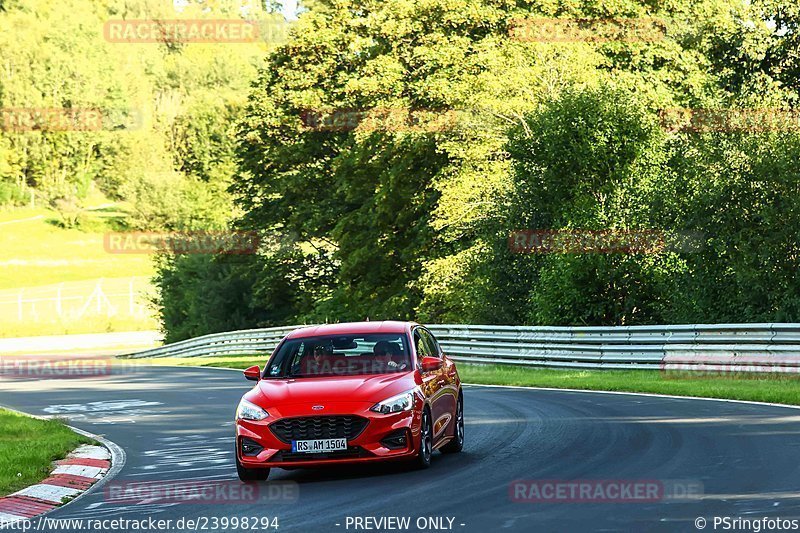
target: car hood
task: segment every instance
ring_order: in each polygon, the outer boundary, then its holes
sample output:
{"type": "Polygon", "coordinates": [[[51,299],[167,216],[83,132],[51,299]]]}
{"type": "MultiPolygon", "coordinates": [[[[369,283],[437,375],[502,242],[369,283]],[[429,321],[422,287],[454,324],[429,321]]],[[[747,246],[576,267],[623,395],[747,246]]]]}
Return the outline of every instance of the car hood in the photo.
{"type": "Polygon", "coordinates": [[[302,404],[312,402],[365,402],[376,403],[392,396],[414,388],[416,384],[413,371],[404,373],[375,375],[285,379],[261,379],[253,390],[258,393],[248,398],[264,407],[276,405],[302,404]]]}

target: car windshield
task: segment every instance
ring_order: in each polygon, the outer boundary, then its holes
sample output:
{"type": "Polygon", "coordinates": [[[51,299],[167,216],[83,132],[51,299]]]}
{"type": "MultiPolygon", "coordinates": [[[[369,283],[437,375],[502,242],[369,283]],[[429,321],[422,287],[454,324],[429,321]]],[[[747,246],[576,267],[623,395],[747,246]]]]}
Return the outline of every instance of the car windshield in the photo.
{"type": "Polygon", "coordinates": [[[410,352],[404,334],[362,334],[308,337],[288,340],[282,344],[279,350],[269,361],[264,377],[271,378],[300,378],[326,376],[368,375],[403,372],[410,370],[411,366],[410,352]]]}

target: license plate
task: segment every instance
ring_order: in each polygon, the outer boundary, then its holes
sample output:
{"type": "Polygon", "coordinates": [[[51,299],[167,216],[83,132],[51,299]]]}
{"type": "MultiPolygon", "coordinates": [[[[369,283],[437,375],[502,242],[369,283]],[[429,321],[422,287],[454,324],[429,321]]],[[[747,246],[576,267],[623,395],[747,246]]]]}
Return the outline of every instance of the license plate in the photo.
{"type": "Polygon", "coordinates": [[[306,440],[298,440],[292,441],[292,452],[307,453],[323,453],[335,451],[347,450],[347,440],[343,438],[340,439],[328,439],[306,440]]]}

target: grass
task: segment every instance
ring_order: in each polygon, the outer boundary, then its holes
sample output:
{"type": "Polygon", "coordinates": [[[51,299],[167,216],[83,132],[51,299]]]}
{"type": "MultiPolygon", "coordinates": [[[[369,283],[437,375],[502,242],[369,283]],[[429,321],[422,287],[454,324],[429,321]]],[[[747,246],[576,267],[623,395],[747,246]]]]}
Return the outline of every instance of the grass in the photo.
{"type": "Polygon", "coordinates": [[[24,219],[34,217],[39,217],[44,215],[48,211],[42,208],[20,207],[22,208],[6,209],[0,211],[0,223],[24,219]]]}
{"type": "Polygon", "coordinates": [[[680,396],[720,398],[800,405],[800,376],[742,374],[727,376],[705,376],[682,373],[671,374],[653,370],[624,371],[610,370],[562,370],[535,368],[471,365],[461,364],[458,371],[465,382],[479,384],[510,385],[514,386],[653,393],[680,396]]]}
{"type": "Polygon", "coordinates": [[[132,361],[143,364],[150,364],[158,366],[197,366],[227,368],[245,369],[254,365],[264,366],[269,356],[265,355],[246,356],[193,357],[191,358],[166,358],[136,359],[132,361]]]}
{"type": "Polygon", "coordinates": [[[71,451],[81,444],[94,442],[92,440],[73,432],[62,423],[54,420],[40,420],[0,409],[0,497],[36,483],[47,477],[53,469],[52,462],[63,458],[71,451]]]}
{"type": "MultiPolygon", "coordinates": [[[[92,316],[85,320],[78,320],[68,319],[60,320],[56,317],[34,321],[26,321],[20,322],[0,315],[0,338],[10,338],[55,335],[66,335],[121,332],[159,330],[160,324],[157,319],[153,317],[140,318],[128,316],[109,317],[101,316],[92,316]]],[[[118,348],[124,351],[128,346],[113,346],[106,349],[110,351],[118,348]]]]}
{"type": "MultiPolygon", "coordinates": [[[[461,379],[466,383],[550,388],[652,393],[692,397],[705,397],[800,405],[800,376],[741,374],[729,376],[706,376],[639,370],[628,371],[612,370],[568,370],[490,365],[478,365],[459,363],[458,368],[461,379]]],[[[138,361],[158,365],[224,367],[243,369],[256,364],[264,366],[267,355],[226,357],[150,359],[138,361]]]]}
{"type": "Polygon", "coordinates": [[[103,217],[98,214],[92,232],[79,229],[64,229],[53,222],[59,218],[56,212],[43,209],[16,211],[13,217],[5,212],[0,217],[1,222],[20,221],[3,225],[0,231],[0,248],[3,252],[0,261],[0,289],[13,289],[100,278],[113,278],[151,276],[154,271],[152,257],[146,254],[109,254],[104,247],[104,232],[111,231],[111,226],[106,224],[103,217]],[[28,218],[38,215],[43,217],[35,219],[28,218]]]}
{"type": "MultiPolygon", "coordinates": [[[[137,285],[137,294],[147,294],[153,291],[149,279],[155,272],[152,255],[146,254],[123,254],[109,253],[104,246],[104,233],[117,230],[126,215],[122,205],[109,202],[99,194],[85,202],[80,225],[74,228],[63,227],[59,213],[46,207],[6,209],[0,212],[0,318],[0,337],[9,337],[158,329],[158,322],[152,315],[120,313],[109,317],[104,308],[102,313],[82,313],[82,302],[90,297],[97,282],[104,280],[103,286],[123,286],[121,290],[113,289],[112,293],[126,293],[125,285],[130,279],[146,280],[137,285]],[[63,290],[65,310],[59,315],[56,311],[55,298],[63,290]],[[23,320],[18,317],[20,296],[23,300],[23,320]]],[[[128,301],[126,295],[111,296],[111,304],[124,310],[128,301]]]]}

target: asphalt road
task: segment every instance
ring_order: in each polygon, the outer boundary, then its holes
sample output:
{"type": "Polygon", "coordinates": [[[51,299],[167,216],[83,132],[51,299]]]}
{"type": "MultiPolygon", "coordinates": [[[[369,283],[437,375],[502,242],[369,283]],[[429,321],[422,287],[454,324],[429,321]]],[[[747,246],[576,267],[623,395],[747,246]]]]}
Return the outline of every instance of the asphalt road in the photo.
{"type": "Polygon", "coordinates": [[[38,415],[63,415],[75,426],[106,437],[125,449],[127,460],[122,470],[109,484],[50,514],[50,518],[187,520],[200,519],[196,529],[211,528],[215,517],[277,517],[280,532],[392,531],[388,528],[354,529],[354,517],[410,517],[409,532],[442,530],[417,527],[417,518],[442,517],[441,527],[464,532],[509,531],[696,531],[695,519],[702,516],[708,521],[706,530],[713,531],[713,516],[800,519],[800,475],[800,410],[738,403],[607,394],[472,387],[465,388],[466,445],[463,453],[447,456],[436,453],[430,470],[410,472],[401,465],[290,471],[274,470],[269,483],[259,485],[258,501],[236,499],[232,489],[240,488],[233,461],[233,413],[239,397],[251,386],[238,372],[208,369],[150,367],[123,374],[95,378],[36,381],[0,380],[0,404],[38,415]],[[703,487],[700,499],[674,499],[661,495],[654,501],[629,503],[560,501],[552,503],[514,501],[513,481],[518,480],[618,480],[660,483],[662,487],[703,487]],[[229,489],[215,503],[179,503],[152,498],[136,502],[112,502],[108,487],[143,481],[155,486],[174,481],[221,484],[229,489]]]}

